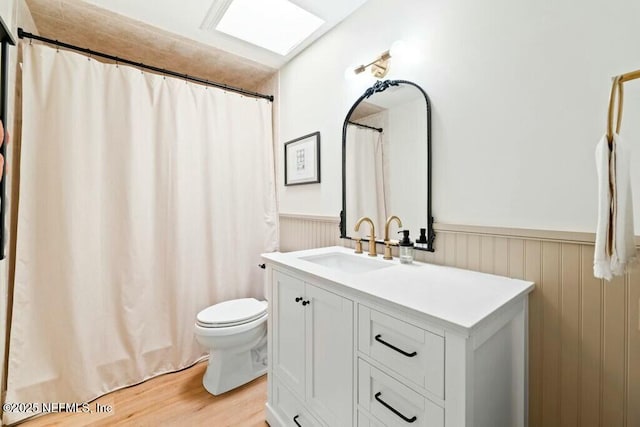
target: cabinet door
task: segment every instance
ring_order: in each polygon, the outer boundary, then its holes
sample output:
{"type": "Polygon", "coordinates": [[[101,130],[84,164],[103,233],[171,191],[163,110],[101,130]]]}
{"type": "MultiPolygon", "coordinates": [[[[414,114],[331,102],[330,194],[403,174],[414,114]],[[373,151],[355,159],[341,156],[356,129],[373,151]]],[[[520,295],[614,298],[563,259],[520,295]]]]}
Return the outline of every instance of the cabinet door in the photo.
{"type": "MultiPolygon", "coordinates": [[[[276,381],[274,388],[274,401],[276,406],[280,411],[282,426],[293,426],[312,427],[323,426],[308,410],[306,406],[297,398],[283,385],[276,381]]],[[[275,427],[276,424],[270,424],[275,427]]]]}
{"type": "Polygon", "coordinates": [[[310,408],[329,426],[351,426],[353,422],[353,302],[337,295],[311,285],[306,284],[306,300],[310,302],[305,308],[306,312],[307,350],[306,401],[310,408]]]}
{"type": "Polygon", "coordinates": [[[275,304],[273,312],[273,367],[278,378],[286,383],[300,398],[304,398],[305,384],[304,378],[305,370],[305,311],[301,301],[305,291],[304,283],[300,280],[274,270],[273,277],[273,289],[275,304]]]}

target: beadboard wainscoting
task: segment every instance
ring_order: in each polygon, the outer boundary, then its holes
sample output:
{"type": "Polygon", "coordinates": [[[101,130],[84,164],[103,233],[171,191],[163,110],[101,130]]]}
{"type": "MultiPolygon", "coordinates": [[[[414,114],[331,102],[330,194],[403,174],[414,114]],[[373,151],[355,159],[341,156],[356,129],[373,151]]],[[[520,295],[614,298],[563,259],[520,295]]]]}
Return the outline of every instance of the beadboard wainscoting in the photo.
{"type": "MultiPolygon", "coordinates": [[[[607,283],[594,278],[592,273],[594,234],[579,233],[436,224],[436,253],[416,252],[418,260],[534,281],[536,286],[529,299],[529,425],[533,427],[574,426],[640,426],[640,271],[637,266],[624,276],[607,283]]],[[[338,218],[281,215],[281,248],[286,251],[340,244],[352,246],[353,241],[338,239],[338,218]]]]}
{"type": "Polygon", "coordinates": [[[285,214],[281,213],[279,216],[280,226],[280,251],[285,252],[320,247],[340,245],[339,217],[305,215],[299,214],[285,214]]]}

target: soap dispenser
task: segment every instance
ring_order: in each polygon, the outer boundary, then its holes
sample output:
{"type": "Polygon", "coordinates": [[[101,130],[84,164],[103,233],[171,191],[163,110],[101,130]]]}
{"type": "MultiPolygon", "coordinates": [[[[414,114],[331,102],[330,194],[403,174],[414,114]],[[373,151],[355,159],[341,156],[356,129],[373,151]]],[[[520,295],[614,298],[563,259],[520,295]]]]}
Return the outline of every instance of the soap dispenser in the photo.
{"type": "Polygon", "coordinates": [[[424,228],[420,228],[420,235],[418,239],[416,240],[415,245],[416,248],[421,248],[426,249],[428,245],[428,241],[426,235],[426,229],[424,228]]]}
{"type": "Polygon", "coordinates": [[[413,262],[414,252],[414,243],[410,240],[409,236],[410,230],[403,230],[397,233],[403,233],[403,237],[399,244],[399,254],[400,262],[405,264],[409,264],[413,262]]]}

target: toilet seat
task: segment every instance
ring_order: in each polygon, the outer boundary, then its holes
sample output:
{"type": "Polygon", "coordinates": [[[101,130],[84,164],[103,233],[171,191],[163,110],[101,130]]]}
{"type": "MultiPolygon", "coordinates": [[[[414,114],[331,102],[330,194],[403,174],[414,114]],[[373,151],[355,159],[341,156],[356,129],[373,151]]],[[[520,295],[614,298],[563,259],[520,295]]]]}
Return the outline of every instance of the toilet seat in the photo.
{"type": "Polygon", "coordinates": [[[263,315],[251,321],[241,324],[233,326],[213,327],[201,326],[196,322],[194,325],[194,330],[195,334],[205,337],[220,337],[240,334],[251,330],[258,327],[267,321],[268,315],[265,311],[263,315]]]}
{"type": "Polygon", "coordinates": [[[197,314],[196,324],[202,328],[228,328],[247,324],[266,316],[267,306],[267,301],[259,301],[254,298],[243,298],[233,300],[225,301],[206,308],[197,314]]]}

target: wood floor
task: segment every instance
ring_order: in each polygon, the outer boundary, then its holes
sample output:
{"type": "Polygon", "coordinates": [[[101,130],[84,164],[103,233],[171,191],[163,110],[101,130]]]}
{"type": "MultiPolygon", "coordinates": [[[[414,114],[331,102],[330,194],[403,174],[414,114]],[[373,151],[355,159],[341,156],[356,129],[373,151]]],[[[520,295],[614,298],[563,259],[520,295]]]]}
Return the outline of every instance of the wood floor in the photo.
{"type": "Polygon", "coordinates": [[[201,362],[190,368],[176,373],[167,374],[147,381],[141,384],[113,392],[90,403],[93,413],[59,413],[44,415],[16,425],[20,427],[30,427],[59,426],[64,427],[97,426],[213,426],[217,427],[230,426],[265,427],[265,405],[267,398],[267,376],[263,376],[233,391],[217,396],[210,395],[202,386],[202,377],[207,366],[206,362],[201,362]],[[109,405],[114,409],[108,413],[96,413],[96,404],[109,405]]]}

